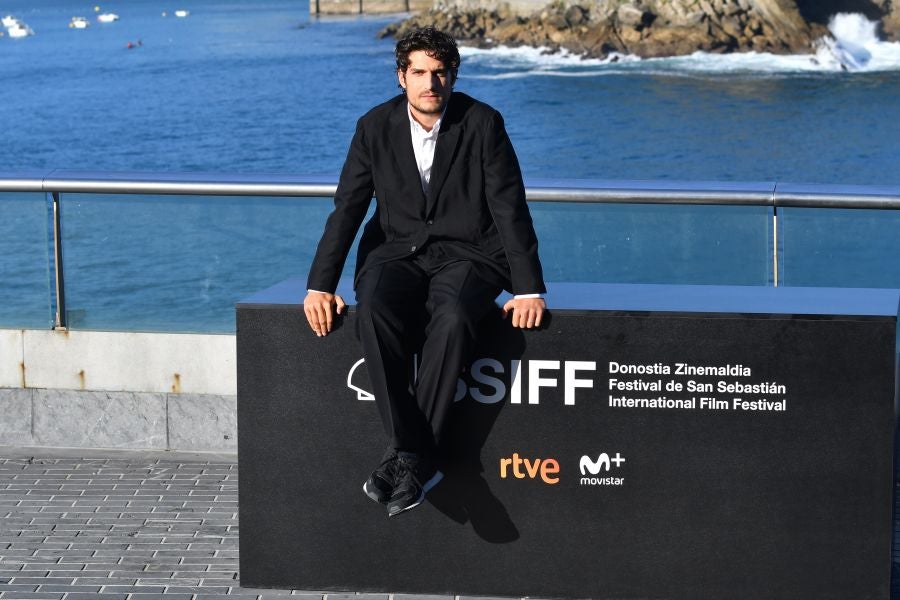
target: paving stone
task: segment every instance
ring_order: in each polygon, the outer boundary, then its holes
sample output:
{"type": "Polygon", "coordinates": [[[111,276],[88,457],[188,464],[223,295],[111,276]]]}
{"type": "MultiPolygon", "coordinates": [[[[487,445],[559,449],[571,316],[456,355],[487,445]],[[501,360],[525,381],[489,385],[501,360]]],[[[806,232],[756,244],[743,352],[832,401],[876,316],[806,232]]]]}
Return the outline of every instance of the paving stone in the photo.
{"type": "Polygon", "coordinates": [[[109,571],[90,570],[86,569],[82,570],[71,570],[61,569],[59,570],[53,569],[48,572],[48,577],[88,578],[86,577],[103,578],[109,578],[109,571]]]}
{"type": "Polygon", "coordinates": [[[139,579],[137,583],[139,585],[165,585],[167,586],[175,584],[188,587],[200,586],[200,579],[189,580],[187,579],[176,580],[169,578],[169,579],[157,577],[158,578],[148,578],[139,579]]]}
{"type": "Polygon", "coordinates": [[[160,594],[166,591],[166,586],[131,586],[109,585],[107,586],[103,586],[102,593],[108,593],[131,594],[136,593],[160,594]]]}
{"type": "MultiPolygon", "coordinates": [[[[284,598],[292,595],[292,590],[265,588],[248,588],[240,587],[240,594],[254,593],[263,596],[274,598],[284,598]]],[[[356,595],[347,595],[347,599],[352,598],[358,598],[356,595]]],[[[387,595],[385,595],[383,600],[387,600],[387,595]]],[[[333,597],[329,593],[329,598],[333,597]]]]}
{"type": "MultiPolygon", "coordinates": [[[[312,590],[276,590],[239,587],[237,469],[234,457],[211,459],[197,454],[173,460],[152,451],[70,451],[0,448],[0,599],[59,598],[66,600],[223,600],[256,600],[294,598],[326,600],[388,600],[388,594],[329,593],[312,590]]],[[[392,600],[495,600],[488,598],[396,594],[392,600]]],[[[900,570],[900,550],[894,550],[894,567],[900,570]]],[[[900,584],[895,580],[891,590],[900,599],[900,584]]]]}
{"type": "Polygon", "coordinates": [[[238,586],[239,582],[236,577],[238,573],[234,572],[223,572],[221,573],[212,573],[216,577],[202,578],[200,586],[204,587],[225,586],[238,586]]]}
{"type": "Polygon", "coordinates": [[[5,593],[33,592],[37,590],[38,585],[10,584],[0,584],[0,592],[5,593]]]}
{"type": "Polygon", "coordinates": [[[195,586],[189,586],[173,585],[167,587],[166,592],[171,592],[187,594],[210,593],[227,594],[230,589],[230,586],[222,586],[218,587],[212,586],[203,586],[199,585],[195,586]]]}
{"type": "Polygon", "coordinates": [[[136,584],[138,580],[136,578],[122,579],[115,579],[107,577],[100,577],[96,578],[92,577],[87,577],[83,578],[76,578],[75,583],[77,585],[132,585],[136,584]]]}
{"type": "Polygon", "coordinates": [[[13,579],[12,583],[18,585],[33,585],[35,586],[43,584],[54,584],[65,585],[72,584],[75,578],[57,577],[46,577],[42,578],[23,576],[18,576],[13,579]]]}

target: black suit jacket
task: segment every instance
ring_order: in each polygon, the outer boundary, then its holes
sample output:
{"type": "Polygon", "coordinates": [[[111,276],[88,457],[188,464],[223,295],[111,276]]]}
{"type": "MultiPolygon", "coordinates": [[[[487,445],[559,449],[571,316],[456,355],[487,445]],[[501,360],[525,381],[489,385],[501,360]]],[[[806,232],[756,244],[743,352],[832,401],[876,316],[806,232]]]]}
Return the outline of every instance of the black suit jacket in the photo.
{"type": "Polygon", "coordinates": [[[441,244],[447,255],[476,262],[485,278],[514,293],[543,293],[545,289],[537,250],[538,244],[528,209],[519,164],[498,111],[462,93],[453,92],[441,121],[427,197],[423,192],[412,146],[406,96],[401,95],[372,109],[358,121],[334,199],[335,207],[328,219],[309,274],[308,289],[334,292],[350,248],[374,194],[378,207],[363,232],[358,253],[355,280],[370,266],[411,256],[429,244],[441,244]]]}

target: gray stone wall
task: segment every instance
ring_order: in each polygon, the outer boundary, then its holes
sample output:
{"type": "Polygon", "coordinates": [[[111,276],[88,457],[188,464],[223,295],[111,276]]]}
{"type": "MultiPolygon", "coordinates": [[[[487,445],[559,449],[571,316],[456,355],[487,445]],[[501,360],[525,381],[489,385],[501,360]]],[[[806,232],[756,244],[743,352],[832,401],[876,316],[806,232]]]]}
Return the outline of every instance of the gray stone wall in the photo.
{"type": "Polygon", "coordinates": [[[427,10],[431,8],[433,4],[432,0],[310,0],[310,14],[317,15],[362,14],[377,14],[427,10]]]}
{"type": "Polygon", "coordinates": [[[222,395],[103,391],[85,391],[58,389],[0,388],[0,445],[13,446],[141,449],[237,452],[236,397],[222,395]]]}
{"type": "Polygon", "coordinates": [[[217,335],[0,329],[0,445],[17,446],[236,452],[236,412],[235,335],[217,335]]]}
{"type": "MultiPolygon", "coordinates": [[[[500,10],[507,11],[514,15],[528,16],[542,9],[553,2],[549,0],[436,0],[434,7],[440,10],[456,10],[464,12],[482,9],[491,11],[500,10]]],[[[585,2],[578,2],[574,0],[559,0],[559,4],[569,5],[576,4],[585,4],[585,2]]]]}

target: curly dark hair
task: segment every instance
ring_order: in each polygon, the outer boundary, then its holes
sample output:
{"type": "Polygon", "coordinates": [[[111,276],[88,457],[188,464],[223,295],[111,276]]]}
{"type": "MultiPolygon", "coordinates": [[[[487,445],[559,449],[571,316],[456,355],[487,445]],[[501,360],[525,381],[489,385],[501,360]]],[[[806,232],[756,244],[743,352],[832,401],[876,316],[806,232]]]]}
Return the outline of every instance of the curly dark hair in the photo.
{"type": "Polygon", "coordinates": [[[398,70],[405,72],[410,65],[409,54],[415,51],[424,50],[427,55],[442,62],[452,75],[452,81],[456,80],[461,60],[457,45],[453,37],[430,26],[424,28],[412,30],[404,35],[397,43],[395,50],[396,61],[398,70]]]}

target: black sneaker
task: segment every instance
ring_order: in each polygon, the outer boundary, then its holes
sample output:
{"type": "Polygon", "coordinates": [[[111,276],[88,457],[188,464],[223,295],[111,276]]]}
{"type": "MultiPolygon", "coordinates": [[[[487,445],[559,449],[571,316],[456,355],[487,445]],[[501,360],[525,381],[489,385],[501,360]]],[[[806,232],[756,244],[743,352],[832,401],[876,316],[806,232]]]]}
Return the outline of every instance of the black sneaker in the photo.
{"type": "Polygon", "coordinates": [[[432,488],[442,479],[443,475],[435,466],[432,460],[403,452],[398,456],[398,475],[394,490],[387,504],[389,518],[415,507],[422,503],[427,492],[432,488]]]}
{"type": "Polygon", "coordinates": [[[398,456],[395,448],[389,447],[386,451],[380,464],[372,473],[364,484],[363,489],[364,493],[370,498],[375,501],[383,504],[387,504],[393,494],[395,486],[397,482],[398,468],[398,456]]]}

